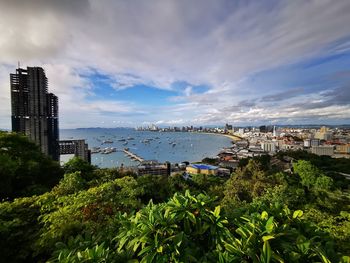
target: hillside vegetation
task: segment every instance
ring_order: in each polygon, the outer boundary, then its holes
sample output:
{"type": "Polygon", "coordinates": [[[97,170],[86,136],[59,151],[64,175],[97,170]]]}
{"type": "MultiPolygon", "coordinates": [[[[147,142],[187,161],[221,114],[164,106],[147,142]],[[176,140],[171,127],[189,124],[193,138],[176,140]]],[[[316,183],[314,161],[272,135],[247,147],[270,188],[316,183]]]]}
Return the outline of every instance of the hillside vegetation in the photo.
{"type": "Polygon", "coordinates": [[[304,153],[284,153],[293,157],[293,172],[286,173],[268,165],[265,158],[247,160],[228,178],[203,175],[193,176],[192,180],[186,180],[180,175],[165,177],[147,175],[139,177],[131,173],[116,169],[99,169],[75,158],[64,166],[63,170],[42,156],[36,147],[20,148],[27,143],[24,138],[13,135],[0,135],[0,168],[2,196],[7,199],[0,202],[0,254],[3,262],[265,262],[349,262],[350,240],[350,207],[349,182],[337,173],[350,166],[349,160],[333,160],[329,163],[321,162],[315,156],[304,153]],[[30,189],[42,185],[41,191],[31,193],[30,189]]]}

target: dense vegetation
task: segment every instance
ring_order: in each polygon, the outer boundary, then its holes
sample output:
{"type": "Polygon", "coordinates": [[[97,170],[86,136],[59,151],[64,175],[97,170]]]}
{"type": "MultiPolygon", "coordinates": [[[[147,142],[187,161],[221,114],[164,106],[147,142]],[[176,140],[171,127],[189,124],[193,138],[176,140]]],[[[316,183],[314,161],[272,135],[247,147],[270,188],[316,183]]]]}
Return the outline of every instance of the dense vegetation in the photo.
{"type": "Polygon", "coordinates": [[[23,196],[30,196],[34,194],[40,194],[50,190],[63,177],[63,171],[60,167],[58,162],[53,161],[40,152],[37,145],[30,141],[24,136],[13,133],[0,132],[0,200],[7,198],[11,198],[23,196]]]}
{"type": "MultiPolygon", "coordinates": [[[[349,182],[335,172],[349,172],[350,160],[335,160],[327,164],[318,165],[316,156],[302,153],[294,157],[292,174],[269,166],[270,158],[248,159],[229,177],[225,178],[198,174],[188,181],[180,175],[167,177],[151,176],[138,177],[131,173],[116,169],[98,169],[76,158],[72,160],[63,167],[64,177],[50,190],[44,193],[1,202],[0,207],[0,254],[3,262],[274,262],[349,262],[350,240],[350,207],[349,182]]],[[[3,179],[7,172],[11,177],[18,172],[18,165],[10,166],[6,153],[8,147],[1,146],[1,184],[6,183],[3,179]]],[[[37,173],[41,180],[50,174],[44,165],[42,171],[39,166],[37,173]]],[[[30,169],[25,170],[25,164],[31,163],[29,155],[22,169],[33,176],[30,169]]],[[[38,153],[32,153],[35,162],[38,153]]],[[[17,181],[11,181],[14,188],[17,181]]],[[[38,150],[32,146],[31,151],[38,150]]]]}

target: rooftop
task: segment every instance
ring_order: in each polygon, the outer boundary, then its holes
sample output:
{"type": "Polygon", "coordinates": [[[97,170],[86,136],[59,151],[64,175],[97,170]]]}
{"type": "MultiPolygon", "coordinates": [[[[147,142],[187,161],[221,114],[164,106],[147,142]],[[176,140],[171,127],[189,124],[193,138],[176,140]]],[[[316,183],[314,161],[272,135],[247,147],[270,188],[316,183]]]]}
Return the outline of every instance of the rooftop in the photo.
{"type": "Polygon", "coordinates": [[[190,167],[192,167],[196,169],[207,170],[214,170],[218,169],[218,167],[210,165],[204,164],[191,164],[190,167]]]}

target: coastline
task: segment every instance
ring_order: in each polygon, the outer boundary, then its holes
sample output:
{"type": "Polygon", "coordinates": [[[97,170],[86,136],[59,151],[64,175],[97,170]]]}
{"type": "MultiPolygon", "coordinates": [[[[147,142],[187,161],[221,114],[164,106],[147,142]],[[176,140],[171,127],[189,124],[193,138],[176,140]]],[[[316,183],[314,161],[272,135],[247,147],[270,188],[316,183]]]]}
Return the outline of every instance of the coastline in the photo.
{"type": "MultiPolygon", "coordinates": [[[[224,136],[230,138],[232,142],[233,143],[238,140],[240,140],[242,139],[234,135],[227,134],[217,133],[201,132],[191,132],[193,133],[200,134],[215,135],[220,136],[224,136]]],[[[202,163],[202,161],[198,161],[196,162],[192,162],[195,163],[202,163]]]]}
{"type": "Polygon", "coordinates": [[[242,139],[237,136],[229,134],[216,133],[204,132],[193,132],[191,133],[204,134],[213,135],[224,136],[229,138],[233,141],[241,140],[242,139]]]}

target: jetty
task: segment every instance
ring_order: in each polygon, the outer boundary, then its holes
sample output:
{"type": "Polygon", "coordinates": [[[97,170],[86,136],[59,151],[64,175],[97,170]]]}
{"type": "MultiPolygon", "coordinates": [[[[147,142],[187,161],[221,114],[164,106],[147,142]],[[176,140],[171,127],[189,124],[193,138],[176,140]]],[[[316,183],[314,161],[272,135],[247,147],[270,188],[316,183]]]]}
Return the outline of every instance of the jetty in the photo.
{"type": "Polygon", "coordinates": [[[124,149],[123,151],[126,155],[132,159],[140,162],[144,162],[144,159],[141,157],[131,152],[127,149],[124,149]]]}

